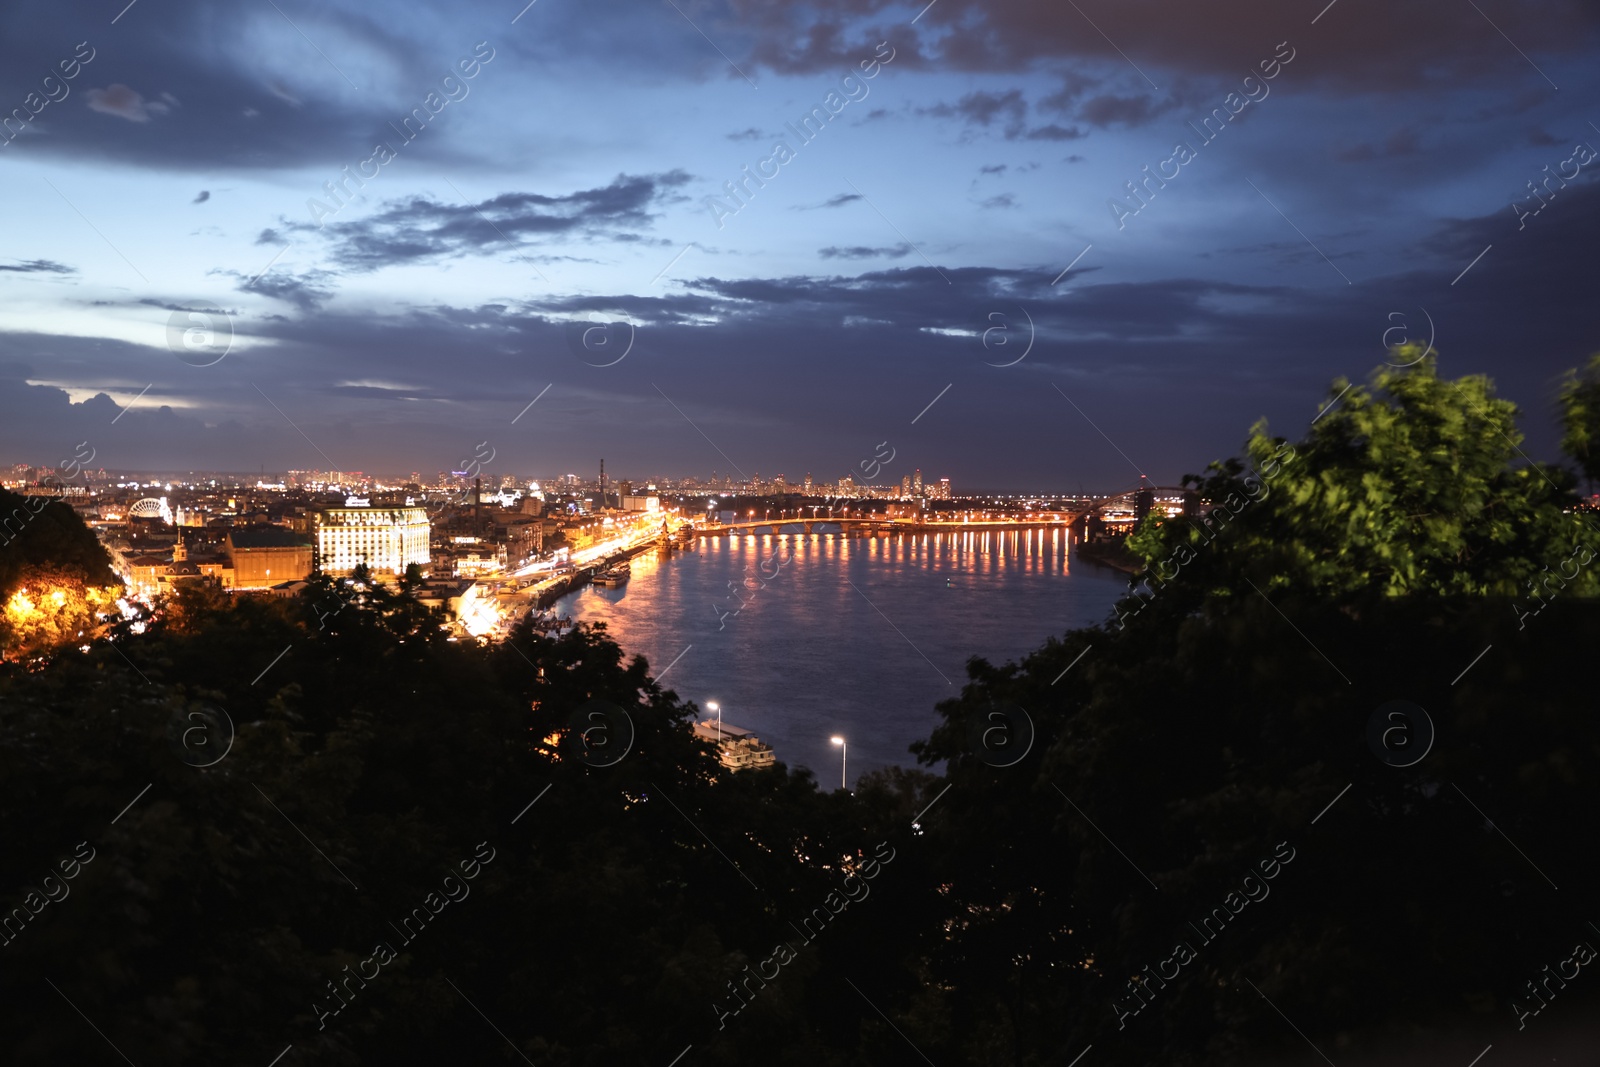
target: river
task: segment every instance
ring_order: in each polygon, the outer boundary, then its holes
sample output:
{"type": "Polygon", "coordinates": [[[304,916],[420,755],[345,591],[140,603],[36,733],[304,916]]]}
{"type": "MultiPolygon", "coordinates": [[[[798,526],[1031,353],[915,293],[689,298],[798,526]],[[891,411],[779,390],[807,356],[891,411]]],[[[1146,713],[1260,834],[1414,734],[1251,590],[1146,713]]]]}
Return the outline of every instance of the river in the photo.
{"type": "Polygon", "coordinates": [[[841,751],[829,741],[836,734],[848,741],[848,780],[889,765],[916,766],[906,746],[927,736],[939,721],[935,703],[959,695],[968,658],[979,655],[997,664],[1026,655],[1054,634],[1103,621],[1126,586],[1126,576],[1078,559],[1075,539],[1063,529],[866,539],[794,534],[702,538],[688,551],[642,553],[633,560],[631,580],[617,588],[586,587],[557,601],[556,610],[584,622],[603,622],[627,654],[643,654],[661,683],[704,710],[708,700],[720,703],[725,723],[751,730],[773,747],[780,762],[812,768],[825,788],[840,782],[841,751]]]}

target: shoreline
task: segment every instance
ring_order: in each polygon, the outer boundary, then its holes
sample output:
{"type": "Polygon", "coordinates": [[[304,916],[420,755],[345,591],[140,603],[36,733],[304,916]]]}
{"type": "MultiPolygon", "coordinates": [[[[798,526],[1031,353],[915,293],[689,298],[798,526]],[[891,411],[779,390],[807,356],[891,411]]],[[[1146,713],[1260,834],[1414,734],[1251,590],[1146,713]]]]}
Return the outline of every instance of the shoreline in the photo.
{"type": "Polygon", "coordinates": [[[1129,551],[1121,540],[1114,541],[1086,542],[1078,544],[1078,554],[1079,558],[1096,565],[1103,566],[1133,576],[1141,574],[1145,568],[1141,561],[1129,551]]]}

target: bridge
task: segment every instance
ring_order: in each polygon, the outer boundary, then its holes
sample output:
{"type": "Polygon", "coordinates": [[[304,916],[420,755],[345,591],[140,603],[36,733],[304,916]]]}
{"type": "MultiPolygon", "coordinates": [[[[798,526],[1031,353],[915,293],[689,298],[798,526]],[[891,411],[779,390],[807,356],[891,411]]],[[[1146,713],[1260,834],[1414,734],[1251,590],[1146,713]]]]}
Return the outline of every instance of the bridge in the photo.
{"type": "Polygon", "coordinates": [[[693,536],[701,537],[748,532],[768,531],[775,536],[786,534],[827,534],[845,536],[896,536],[930,533],[951,533],[964,531],[997,532],[1030,529],[1063,529],[1071,527],[1081,519],[1082,513],[1052,513],[1051,517],[967,521],[933,520],[923,518],[845,517],[797,519],[793,518],[764,519],[693,527],[693,536]]]}

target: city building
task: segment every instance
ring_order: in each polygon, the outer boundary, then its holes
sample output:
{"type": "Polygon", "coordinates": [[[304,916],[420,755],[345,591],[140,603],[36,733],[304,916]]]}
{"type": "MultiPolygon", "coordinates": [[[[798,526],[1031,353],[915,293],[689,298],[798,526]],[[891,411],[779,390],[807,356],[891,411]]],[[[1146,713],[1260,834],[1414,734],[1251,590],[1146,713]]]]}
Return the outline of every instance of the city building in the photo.
{"type": "Polygon", "coordinates": [[[304,535],[282,527],[267,526],[232,529],[224,536],[227,553],[232,562],[233,576],[232,587],[236,589],[263,589],[308,577],[314,569],[314,549],[304,535]]]}
{"type": "Polygon", "coordinates": [[[429,540],[430,524],[424,507],[344,507],[324,509],[316,513],[314,525],[318,569],[329,575],[347,575],[363,562],[374,575],[402,575],[411,563],[427,569],[430,561],[429,540]]]}

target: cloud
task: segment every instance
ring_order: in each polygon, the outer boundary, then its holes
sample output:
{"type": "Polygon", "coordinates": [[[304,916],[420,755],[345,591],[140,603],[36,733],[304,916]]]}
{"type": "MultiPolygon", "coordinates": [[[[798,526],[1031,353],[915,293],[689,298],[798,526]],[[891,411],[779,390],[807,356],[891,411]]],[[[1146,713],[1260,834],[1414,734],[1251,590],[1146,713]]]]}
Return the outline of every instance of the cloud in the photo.
{"type": "Polygon", "coordinates": [[[858,200],[865,199],[859,194],[838,194],[819,204],[811,205],[796,205],[793,210],[813,210],[835,208],[841,207],[858,200]]]}
{"type": "Polygon", "coordinates": [[[1012,89],[1000,94],[981,90],[967,94],[954,103],[940,103],[930,107],[918,109],[919,113],[939,118],[957,118],[970,128],[986,128],[1001,120],[1007,137],[1013,140],[1022,133],[1028,106],[1020,90],[1012,89]]]}
{"type": "Polygon", "coordinates": [[[985,165],[980,167],[980,174],[1004,174],[1009,166],[1005,164],[997,164],[995,165],[985,165]]]}
{"type": "MultiPolygon", "coordinates": [[[[1354,13],[1347,4],[1330,11],[1315,28],[1279,0],[1219,0],[1215,3],[1174,5],[1168,0],[1123,0],[1085,5],[1084,16],[1047,3],[996,4],[983,0],[942,0],[927,10],[910,37],[900,23],[903,5],[886,0],[815,0],[803,5],[774,5],[761,0],[727,0],[732,22],[752,44],[736,61],[793,74],[830,71],[849,66],[881,39],[891,38],[898,52],[893,66],[1010,74],[1039,66],[1101,64],[1120,73],[1132,57],[1142,71],[1162,82],[1164,73],[1236,80],[1285,39],[1317,56],[1315,69],[1295,68],[1298,77],[1311,78],[1346,95],[1435,86],[1523,84],[1542,80],[1484,18],[1442,18],[1435,0],[1398,0],[1354,13]],[[1428,62],[1418,62],[1417,41],[1428,41],[1428,62]]],[[[1501,0],[1493,9],[1494,18],[1528,55],[1552,54],[1575,60],[1593,52],[1600,10],[1586,0],[1501,0]]]]}
{"type": "Polygon", "coordinates": [[[1178,101],[1170,97],[1160,101],[1147,94],[1125,96],[1103,94],[1084,101],[1076,110],[1076,115],[1080,120],[1097,127],[1106,128],[1116,125],[1131,128],[1143,125],[1178,106],[1178,101]]]}
{"type": "Polygon", "coordinates": [[[85,91],[86,103],[91,110],[140,123],[148,122],[153,114],[158,115],[168,113],[174,100],[166,93],[161,100],[146,101],[140,93],[123,84],[114,83],[104,89],[91,88],[85,91]]]}
{"type": "Polygon", "coordinates": [[[1064,127],[1058,124],[1052,123],[1029,130],[1022,134],[1025,139],[1032,140],[1062,141],[1078,139],[1085,136],[1084,132],[1077,127],[1064,127]]]}
{"type": "MultiPolygon", "coordinates": [[[[505,193],[474,204],[447,203],[424,196],[388,202],[377,212],[357,220],[324,223],[323,227],[283,220],[280,227],[293,233],[318,234],[328,241],[334,263],[351,272],[368,272],[388,266],[470,254],[489,254],[523,247],[542,238],[606,237],[612,240],[657,243],[633,231],[651,226],[656,215],[650,210],[675,198],[675,191],[691,179],[685,171],[677,170],[655,175],[619,175],[608,185],[555,196],[524,192],[505,193]]],[[[282,238],[280,228],[264,229],[255,243],[273,243],[282,238]]]]}
{"type": "MultiPolygon", "coordinates": [[[[327,464],[244,380],[254,380],[338,466],[379,472],[445,469],[471,446],[461,427],[469,420],[508,422],[544,382],[555,382],[528,437],[502,447],[504,462],[530,471],[576,469],[604,433],[609,467],[652,474],[703,473],[725,463],[651,386],[654,380],[744,469],[794,470],[893,409],[909,422],[948,381],[960,382],[959,433],[937,405],[917,426],[917,464],[968,483],[1001,476],[1017,488],[1050,483],[1065,447],[1088,484],[1109,487],[1127,475],[1126,464],[1047,384],[1053,380],[1099,423],[1102,412],[1139,410],[1146,433],[1139,451],[1161,483],[1236,450],[1247,426],[1264,414],[1275,432],[1297,437],[1325,402],[1327,381],[1378,365],[1391,311],[1419,324],[1423,306],[1437,322],[1446,375],[1488,373],[1523,410],[1529,456],[1553,455],[1556,436],[1547,413],[1551,382],[1595,348],[1591,273],[1581,269],[1600,240],[1600,183],[1569,185],[1520,231],[1511,211],[1445,221],[1387,261],[1390,272],[1343,285],[1329,273],[1297,285],[1228,281],[1224,273],[1112,281],[1081,263],[1052,287],[1063,262],[1016,266],[901,266],[855,273],[728,278],[701,276],[652,295],[602,292],[455,307],[324,307],[285,317],[237,317],[242,344],[222,366],[255,379],[196,374],[165,350],[103,337],[0,333],[0,456],[37,457],[40,441],[74,442],[101,432],[140,388],[191,406],[174,411],[141,401],[121,419],[111,468],[193,469],[270,470],[327,464]],[[580,359],[564,362],[567,322],[591,314],[638,323],[639,345],[601,383],[580,359]],[[1001,312],[1010,330],[1024,329],[1018,307],[1030,314],[1041,339],[1027,359],[1000,378],[979,338],[1001,312]],[[775,367],[805,367],[774,390],[751,384],[751,352],[775,367]],[[510,402],[502,383],[538,362],[541,378],[525,396],[510,402]],[[55,387],[29,386],[29,369],[48,369],[55,387]],[[1492,242],[1493,248],[1454,287],[1450,282],[1492,242]]],[[[170,303],[151,301],[151,321],[165,321],[170,303]]]]}
{"type": "Polygon", "coordinates": [[[727,139],[732,141],[759,140],[762,136],[761,131],[753,127],[744,130],[725,135],[727,139]]]}
{"type": "Polygon", "coordinates": [[[230,271],[219,272],[240,280],[235,289],[242,293],[255,293],[283,301],[306,313],[318,310],[334,294],[334,287],[329,283],[338,276],[335,272],[319,269],[312,269],[296,275],[279,270],[270,272],[252,280],[239,273],[230,271]]]}
{"type": "Polygon", "coordinates": [[[912,245],[903,242],[893,246],[885,247],[851,246],[847,247],[831,246],[818,250],[819,257],[826,259],[853,259],[886,258],[895,259],[902,258],[912,252],[912,245]]]}
{"type": "Polygon", "coordinates": [[[1014,194],[1005,193],[988,198],[982,202],[980,206],[987,209],[1000,208],[1012,208],[1017,206],[1014,194]]]}
{"type": "Polygon", "coordinates": [[[77,269],[52,260],[44,259],[36,259],[29,261],[19,261],[14,264],[8,265],[0,264],[0,271],[22,273],[49,273],[66,275],[78,273],[77,269]]]}
{"type": "Polygon", "coordinates": [[[1076,126],[1069,127],[1054,123],[1029,129],[1026,120],[1029,108],[1020,90],[1013,89],[1002,93],[979,91],[967,94],[953,104],[945,103],[919,109],[919,113],[939,118],[958,118],[971,129],[980,128],[987,129],[999,123],[1006,140],[1032,140],[1059,141],[1077,139],[1086,135],[1076,126]]]}
{"type": "Polygon", "coordinates": [[[196,204],[205,202],[210,199],[211,193],[207,190],[201,190],[192,202],[196,204]]]}

